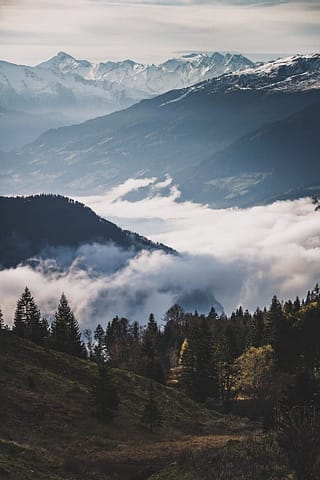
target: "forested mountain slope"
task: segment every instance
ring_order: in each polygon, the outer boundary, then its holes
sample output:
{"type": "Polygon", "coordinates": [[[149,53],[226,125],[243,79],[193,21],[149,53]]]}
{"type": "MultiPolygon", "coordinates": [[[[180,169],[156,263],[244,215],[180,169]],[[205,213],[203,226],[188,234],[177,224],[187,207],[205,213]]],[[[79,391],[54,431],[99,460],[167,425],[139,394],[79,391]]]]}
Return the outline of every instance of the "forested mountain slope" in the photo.
{"type": "Polygon", "coordinates": [[[45,247],[61,247],[66,246],[73,247],[94,242],[103,244],[112,243],[123,249],[132,249],[136,251],[144,249],[161,249],[169,253],[174,253],[171,249],[162,245],[154,244],[147,239],[134,233],[123,230],[114,224],[96,215],[91,209],[80,203],[65,197],[53,195],[38,195],[29,197],[0,197],[0,214],[2,225],[0,236],[0,263],[2,267],[11,267],[35,255],[40,254],[45,247]]]}

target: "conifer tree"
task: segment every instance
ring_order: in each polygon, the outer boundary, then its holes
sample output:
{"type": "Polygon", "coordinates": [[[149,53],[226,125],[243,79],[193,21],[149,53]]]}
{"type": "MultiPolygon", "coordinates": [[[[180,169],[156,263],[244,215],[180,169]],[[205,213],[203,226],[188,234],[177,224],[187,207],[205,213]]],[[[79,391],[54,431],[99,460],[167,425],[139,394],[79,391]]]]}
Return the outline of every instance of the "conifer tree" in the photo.
{"type": "Polygon", "coordinates": [[[180,385],[190,397],[198,401],[203,402],[209,397],[215,397],[218,393],[218,385],[217,370],[214,355],[212,336],[208,319],[202,315],[194,317],[188,332],[188,336],[184,341],[181,348],[179,363],[180,367],[180,385]]]}
{"type": "Polygon", "coordinates": [[[0,308],[0,330],[1,330],[5,328],[3,315],[1,307],[0,308]]]}
{"type": "Polygon", "coordinates": [[[86,356],[85,348],[83,343],[81,339],[81,333],[79,325],[77,320],[72,312],[71,311],[72,315],[70,317],[70,341],[69,339],[70,351],[71,355],[73,355],[81,358],[85,358],[86,356]]]}
{"type": "Polygon", "coordinates": [[[159,409],[155,398],[154,387],[153,381],[151,379],[149,386],[148,399],[144,406],[141,418],[142,423],[146,424],[149,428],[151,433],[153,432],[156,427],[161,427],[163,423],[162,415],[159,409]]]}
{"type": "Polygon", "coordinates": [[[108,322],[106,330],[105,337],[103,341],[104,347],[112,365],[113,366],[119,368],[124,368],[126,364],[127,360],[130,355],[130,344],[131,334],[129,326],[129,322],[126,318],[122,317],[115,316],[112,320],[112,322],[108,322]]]}
{"type": "Polygon", "coordinates": [[[135,343],[138,343],[140,338],[140,327],[138,322],[136,321],[134,321],[132,327],[132,333],[133,339],[135,343]]]}
{"type": "Polygon", "coordinates": [[[161,363],[159,359],[159,353],[158,351],[160,334],[159,331],[158,326],[153,314],[151,313],[149,317],[148,323],[145,331],[143,335],[142,345],[143,369],[142,374],[147,377],[151,378],[162,383],[164,382],[164,376],[163,369],[161,363]]]}
{"type": "Polygon", "coordinates": [[[93,356],[94,346],[92,331],[91,329],[85,329],[83,333],[83,335],[86,341],[86,347],[89,359],[92,360],[93,360],[94,354],[93,356]]]}
{"type": "Polygon", "coordinates": [[[14,317],[13,332],[17,335],[23,338],[27,338],[37,343],[42,343],[46,337],[47,332],[46,327],[46,322],[41,321],[41,313],[33,298],[29,289],[26,287],[20,298],[18,299],[14,317]]]}
{"type": "Polygon", "coordinates": [[[164,319],[165,325],[162,337],[162,345],[168,352],[171,357],[171,367],[177,367],[178,354],[185,336],[186,317],[183,309],[180,305],[174,304],[166,313],[164,319]]]}
{"type": "Polygon", "coordinates": [[[320,300],[320,289],[318,283],[317,283],[311,293],[311,300],[312,302],[316,302],[320,300]]]}
{"type": "Polygon", "coordinates": [[[30,312],[30,306],[31,294],[28,288],[26,287],[20,298],[18,299],[14,317],[13,327],[12,329],[15,334],[23,338],[28,338],[28,332],[30,312]]]}
{"type": "Polygon", "coordinates": [[[212,336],[209,324],[207,319],[202,315],[196,334],[196,336],[193,340],[196,344],[197,359],[196,364],[196,379],[195,377],[196,400],[203,402],[209,397],[216,397],[218,393],[218,379],[217,368],[214,353],[212,336]]]}
{"type": "Polygon", "coordinates": [[[216,342],[215,347],[215,354],[218,370],[218,377],[220,393],[220,397],[225,403],[227,407],[232,397],[232,392],[234,381],[233,363],[238,356],[238,350],[234,331],[230,323],[227,327],[225,331],[216,342]]]}
{"type": "Polygon", "coordinates": [[[290,325],[283,311],[282,306],[277,297],[275,295],[266,316],[265,335],[265,344],[271,344],[274,349],[279,368],[285,369],[290,368],[290,361],[291,355],[289,351],[290,325]]]}
{"type": "Polygon", "coordinates": [[[71,311],[67,303],[66,297],[62,294],[60,302],[58,308],[57,312],[55,313],[55,317],[51,325],[51,329],[50,342],[52,347],[57,350],[64,352],[68,352],[69,346],[69,319],[71,311]]]}
{"type": "Polygon", "coordinates": [[[99,323],[94,332],[94,339],[96,343],[94,347],[94,358],[97,363],[103,363],[106,361],[107,351],[106,353],[105,336],[105,332],[103,328],[99,323]]]}
{"type": "Polygon", "coordinates": [[[314,302],[308,305],[305,305],[297,315],[297,325],[298,327],[295,342],[291,342],[292,346],[290,344],[290,350],[296,350],[298,353],[298,359],[300,364],[309,371],[311,375],[317,377],[320,370],[320,306],[319,304],[314,302]]]}
{"type": "Polygon", "coordinates": [[[114,319],[112,323],[109,321],[106,328],[105,337],[105,341],[107,350],[110,352],[113,345],[115,338],[113,325],[114,321],[114,319]]]}
{"type": "Polygon", "coordinates": [[[301,303],[299,298],[297,295],[296,299],[293,304],[294,311],[295,313],[299,312],[299,311],[301,307],[301,303]]]}
{"type": "Polygon", "coordinates": [[[44,316],[41,320],[41,329],[40,327],[41,335],[41,339],[40,343],[42,344],[47,342],[49,337],[49,324],[46,318],[44,316]]]}
{"type": "Polygon", "coordinates": [[[117,412],[120,400],[117,389],[112,378],[111,369],[108,362],[104,363],[99,366],[98,377],[96,382],[93,387],[92,392],[95,414],[102,422],[107,423],[111,423],[115,417],[117,412]]]}
{"type": "Polygon", "coordinates": [[[258,307],[257,309],[249,321],[248,331],[247,338],[247,346],[259,347],[263,345],[264,331],[264,316],[262,311],[258,307]]]}
{"type": "Polygon", "coordinates": [[[210,311],[207,318],[209,319],[207,320],[214,322],[218,319],[218,315],[214,307],[211,307],[210,311]]]}
{"type": "Polygon", "coordinates": [[[67,299],[64,293],[61,296],[57,312],[51,326],[51,336],[50,338],[52,347],[57,350],[79,357],[84,357],[86,356],[84,344],[81,340],[81,335],[79,325],[70,307],[67,299]]]}
{"type": "Polygon", "coordinates": [[[149,316],[147,327],[147,332],[156,336],[158,332],[158,326],[153,313],[152,312],[149,316]]]}

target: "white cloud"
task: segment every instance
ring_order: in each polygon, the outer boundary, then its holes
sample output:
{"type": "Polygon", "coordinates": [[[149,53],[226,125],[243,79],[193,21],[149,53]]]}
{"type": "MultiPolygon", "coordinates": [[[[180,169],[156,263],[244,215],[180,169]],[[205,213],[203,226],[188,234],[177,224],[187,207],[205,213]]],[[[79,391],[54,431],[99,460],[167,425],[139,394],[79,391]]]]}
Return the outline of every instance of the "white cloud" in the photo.
{"type": "Polygon", "coordinates": [[[114,221],[124,228],[135,230],[154,240],[168,244],[181,252],[181,256],[171,256],[158,251],[138,254],[121,250],[113,245],[85,245],[75,250],[63,248],[47,251],[46,256],[55,258],[58,266],[49,261],[40,262],[36,269],[26,266],[0,271],[1,302],[7,321],[11,321],[16,301],[26,285],[30,287],[43,312],[51,316],[57,305],[61,291],[65,292],[83,328],[100,322],[104,324],[116,314],[144,323],[150,312],[154,312],[159,320],[172,304],[183,299],[188,302],[187,306],[194,309],[205,310],[217,299],[229,313],[240,304],[253,310],[258,306],[268,305],[275,293],[283,300],[303,295],[320,279],[320,212],[316,210],[310,199],[278,202],[271,205],[242,209],[215,210],[208,207],[190,202],[179,202],[179,191],[170,184],[170,179],[158,184],[154,179],[131,180],[109,192],[106,196],[80,198],[101,215],[114,221]],[[139,188],[148,195],[136,201],[128,201],[125,195],[139,188]],[[165,195],[169,186],[171,194],[165,195]]]}
{"type": "Polygon", "coordinates": [[[272,295],[276,293],[283,299],[297,295],[302,295],[318,281],[320,276],[320,214],[315,208],[310,199],[276,202],[270,205],[243,209],[214,210],[206,206],[189,202],[178,202],[176,189],[168,196],[154,195],[135,202],[130,202],[121,197],[109,203],[100,198],[98,204],[92,196],[81,199],[96,210],[99,214],[111,219],[125,228],[134,229],[154,240],[162,242],[181,252],[186,252],[190,255],[206,255],[215,265],[220,282],[215,280],[216,287],[215,294],[228,311],[241,303],[251,308],[268,303],[272,295]],[[231,281],[236,284],[235,289],[231,296],[228,288],[222,289],[231,281]]]}
{"type": "MultiPolygon", "coordinates": [[[[6,322],[11,324],[16,301],[26,285],[30,288],[43,313],[51,318],[57,306],[61,293],[65,292],[82,327],[95,327],[98,322],[105,324],[116,315],[125,316],[132,320],[137,320],[142,324],[146,322],[148,315],[153,311],[160,320],[167,308],[184,297],[190,297],[189,305],[192,305],[194,294],[201,303],[200,307],[205,304],[206,311],[214,302],[214,294],[216,270],[213,262],[208,262],[205,257],[181,256],[168,255],[160,251],[144,252],[134,256],[113,246],[85,245],[80,251],[74,252],[63,249],[59,256],[70,257],[75,255],[76,259],[60,273],[51,262],[41,262],[36,269],[26,266],[3,270],[0,274],[0,290],[2,294],[2,306],[6,322]],[[116,271],[112,271],[115,265],[114,255],[117,260],[116,271]],[[194,273],[201,273],[201,276],[194,273]]],[[[194,309],[198,306],[193,302],[194,309]]]]}

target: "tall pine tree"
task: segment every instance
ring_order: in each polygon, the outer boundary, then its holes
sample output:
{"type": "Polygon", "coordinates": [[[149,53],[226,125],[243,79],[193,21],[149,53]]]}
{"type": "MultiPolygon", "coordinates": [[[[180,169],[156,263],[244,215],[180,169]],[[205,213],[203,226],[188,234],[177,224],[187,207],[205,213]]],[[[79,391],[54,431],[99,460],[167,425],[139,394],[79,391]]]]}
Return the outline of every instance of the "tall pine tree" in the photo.
{"type": "Polygon", "coordinates": [[[96,382],[93,387],[92,392],[93,402],[94,406],[95,414],[102,422],[107,423],[111,423],[116,415],[120,401],[117,389],[113,381],[111,369],[108,362],[99,366],[98,377],[96,382]]]}
{"type": "Polygon", "coordinates": [[[159,356],[159,344],[160,334],[158,326],[153,314],[151,313],[149,317],[148,323],[143,335],[141,350],[142,350],[142,355],[143,367],[142,372],[145,377],[151,378],[163,384],[165,380],[162,365],[159,356]]]}
{"type": "Polygon", "coordinates": [[[27,286],[19,299],[18,299],[14,317],[13,332],[20,337],[29,339],[41,345],[47,336],[47,323],[41,319],[41,314],[39,309],[34,300],[28,287],[27,286]]]}
{"type": "Polygon", "coordinates": [[[81,339],[81,335],[79,325],[70,307],[67,299],[64,293],[61,296],[58,308],[51,326],[51,330],[50,341],[52,348],[79,357],[85,357],[86,353],[84,345],[81,339]]]}
{"type": "Polygon", "coordinates": [[[151,379],[149,385],[148,399],[144,406],[141,418],[142,423],[146,424],[149,428],[151,433],[153,432],[156,427],[161,427],[163,422],[161,413],[159,409],[155,398],[154,385],[153,381],[151,379]]]}
{"type": "Polygon", "coordinates": [[[95,342],[93,357],[94,355],[94,360],[98,363],[103,363],[106,361],[107,357],[106,345],[105,340],[105,336],[106,334],[103,328],[99,323],[94,332],[94,339],[96,343],[95,342]]]}
{"type": "Polygon", "coordinates": [[[259,347],[263,345],[264,333],[264,313],[258,307],[255,312],[249,321],[247,337],[247,346],[259,347]]]}
{"type": "Polygon", "coordinates": [[[3,315],[1,307],[0,308],[0,330],[1,330],[5,328],[3,315]]]}
{"type": "Polygon", "coordinates": [[[265,336],[265,344],[271,344],[274,349],[278,365],[280,369],[289,370],[291,369],[290,362],[291,358],[290,345],[291,330],[289,320],[284,313],[281,304],[276,296],[274,296],[270,307],[266,315],[265,336]]]}

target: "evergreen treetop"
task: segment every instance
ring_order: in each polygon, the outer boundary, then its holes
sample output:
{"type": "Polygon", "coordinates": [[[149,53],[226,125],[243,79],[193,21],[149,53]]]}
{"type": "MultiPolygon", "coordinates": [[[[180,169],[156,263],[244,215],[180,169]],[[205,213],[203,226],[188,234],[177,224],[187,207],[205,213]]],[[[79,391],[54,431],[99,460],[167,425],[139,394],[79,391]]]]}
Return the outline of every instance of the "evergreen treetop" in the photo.
{"type": "Polygon", "coordinates": [[[5,326],[4,324],[4,320],[2,310],[0,306],[0,331],[2,328],[3,330],[5,326]]]}
{"type": "Polygon", "coordinates": [[[27,286],[19,299],[18,299],[14,317],[13,332],[19,336],[29,339],[37,343],[41,343],[47,336],[48,332],[47,327],[47,323],[41,319],[41,314],[39,309],[35,302],[29,289],[27,286]]]}
{"type": "Polygon", "coordinates": [[[81,334],[79,325],[70,307],[67,299],[64,293],[62,293],[57,311],[56,311],[54,320],[51,326],[51,344],[53,348],[79,357],[85,357],[86,355],[84,344],[81,340],[81,334]]]}

